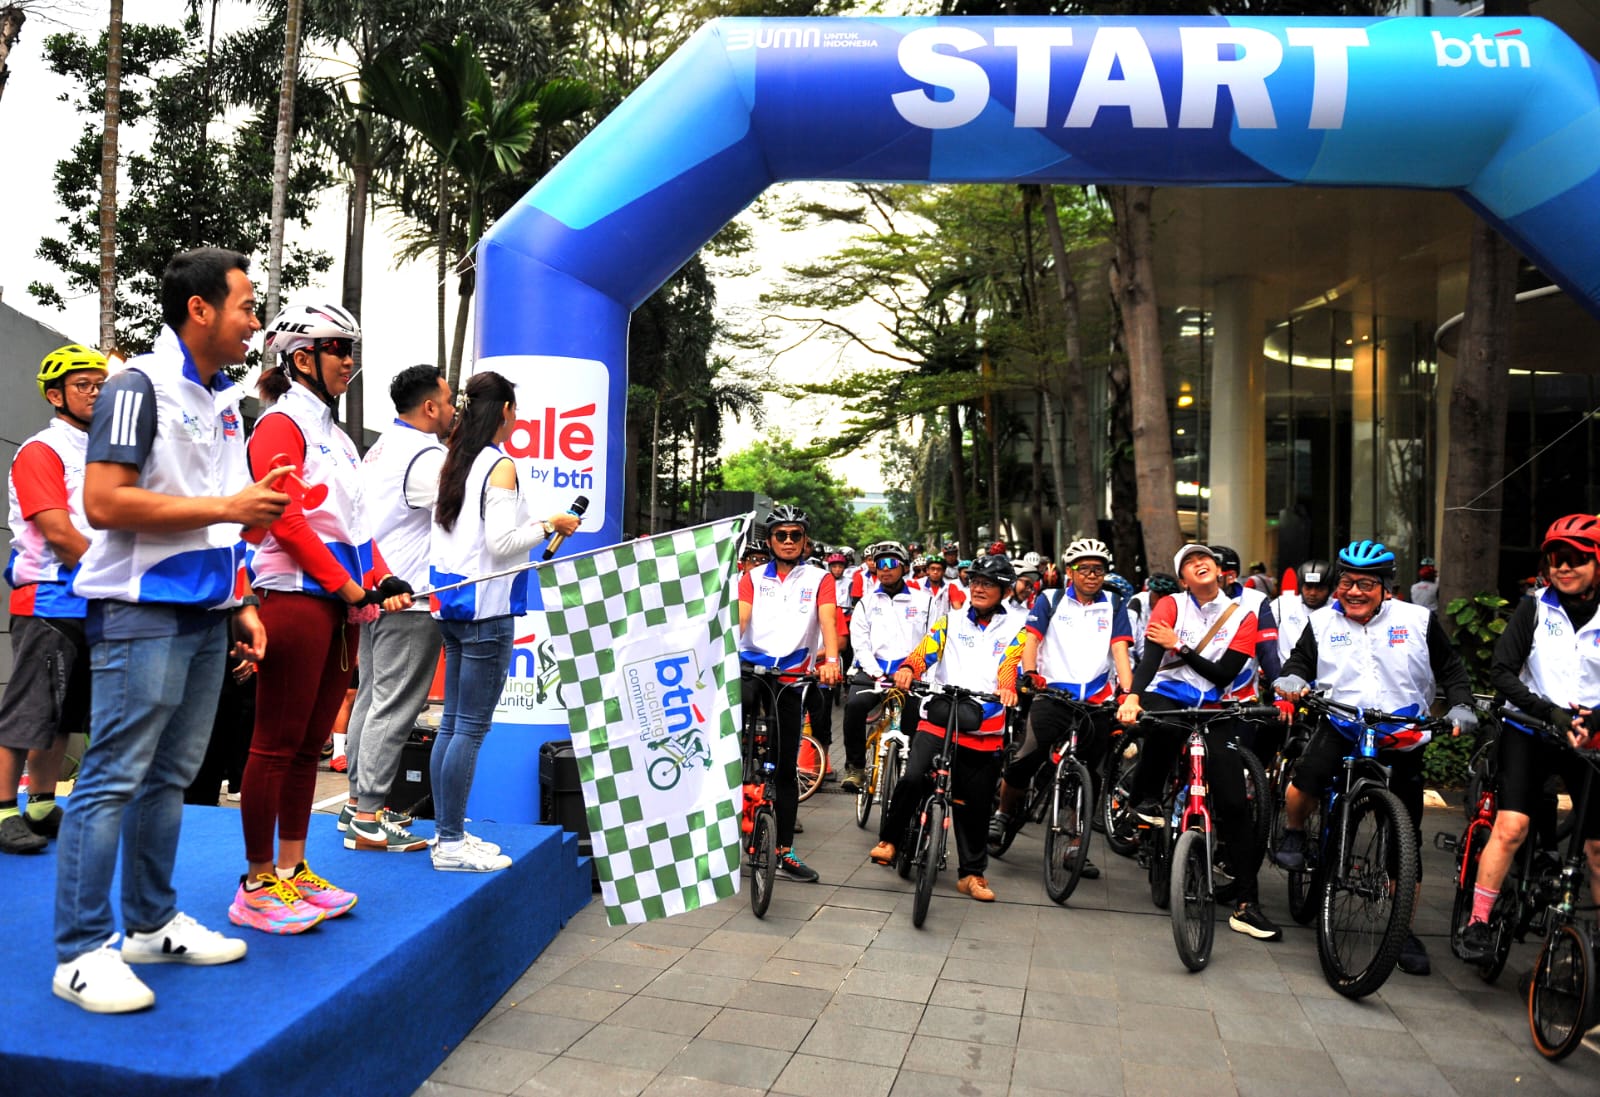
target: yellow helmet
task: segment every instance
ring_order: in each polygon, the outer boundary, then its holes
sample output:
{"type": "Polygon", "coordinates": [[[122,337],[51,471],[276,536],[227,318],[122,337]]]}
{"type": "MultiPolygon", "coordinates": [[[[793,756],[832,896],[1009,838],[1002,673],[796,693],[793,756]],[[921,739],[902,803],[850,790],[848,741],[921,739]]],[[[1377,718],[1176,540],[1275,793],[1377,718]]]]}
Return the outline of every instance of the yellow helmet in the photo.
{"type": "Polygon", "coordinates": [[[41,396],[46,398],[47,387],[53,382],[72,372],[83,370],[97,370],[103,373],[109,373],[108,360],[99,351],[76,344],[70,344],[52,351],[43,359],[37,378],[37,382],[41,396]]]}

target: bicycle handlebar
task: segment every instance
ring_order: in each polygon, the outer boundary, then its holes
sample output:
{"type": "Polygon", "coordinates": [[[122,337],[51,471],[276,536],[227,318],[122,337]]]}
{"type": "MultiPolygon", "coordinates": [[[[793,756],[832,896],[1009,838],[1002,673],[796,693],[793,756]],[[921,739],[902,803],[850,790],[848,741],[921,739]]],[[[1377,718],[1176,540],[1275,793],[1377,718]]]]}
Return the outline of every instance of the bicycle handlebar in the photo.
{"type": "Polygon", "coordinates": [[[1419,728],[1438,731],[1453,728],[1452,722],[1446,718],[1424,717],[1417,714],[1397,714],[1374,709],[1366,709],[1333,701],[1322,694],[1308,693],[1298,699],[1310,712],[1326,715],[1336,714],[1361,721],[1366,724],[1396,723],[1411,724],[1419,728]]]}
{"type": "Polygon", "coordinates": [[[1573,746],[1559,728],[1552,723],[1531,716],[1507,705],[1501,705],[1492,709],[1492,715],[1503,721],[1508,720],[1532,732],[1535,736],[1577,756],[1581,760],[1592,766],[1600,767],[1600,749],[1581,749],[1573,746]]]}
{"type": "Polygon", "coordinates": [[[1279,720],[1279,710],[1273,705],[1248,705],[1236,702],[1228,702],[1216,708],[1187,708],[1156,711],[1142,711],[1138,719],[1140,724],[1152,724],[1170,721],[1180,721],[1209,722],[1215,718],[1232,717],[1248,720],[1279,720]]]}
{"type": "Polygon", "coordinates": [[[1114,699],[1096,703],[1087,702],[1062,689],[1051,687],[1035,687],[1029,686],[1024,689],[1019,687],[1019,693],[1026,693],[1036,696],[1060,701],[1088,712],[1106,711],[1114,713],[1119,706],[1114,699]]]}
{"type": "Polygon", "coordinates": [[[914,680],[905,692],[913,695],[926,697],[949,696],[959,699],[969,699],[986,702],[1002,703],[998,695],[969,689],[948,683],[934,684],[914,680]]]}

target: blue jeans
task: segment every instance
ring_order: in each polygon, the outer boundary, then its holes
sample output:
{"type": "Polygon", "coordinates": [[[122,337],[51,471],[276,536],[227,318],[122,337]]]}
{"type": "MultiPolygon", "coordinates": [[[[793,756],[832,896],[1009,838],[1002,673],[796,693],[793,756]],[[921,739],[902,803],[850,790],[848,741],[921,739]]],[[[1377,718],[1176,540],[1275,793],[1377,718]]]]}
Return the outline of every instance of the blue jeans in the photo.
{"type": "Polygon", "coordinates": [[[204,759],[224,674],[229,614],[216,613],[213,624],[181,636],[102,641],[90,647],[92,686],[91,744],[66,807],[59,838],[55,938],[58,961],[67,962],[102,945],[116,930],[110,895],[120,840],[122,860],[122,914],[125,930],[147,932],[164,926],[178,912],[172,877],[181,824],[184,791],[194,779],[204,759]]]}
{"type": "Polygon", "coordinates": [[[441,620],[440,624],[445,654],[444,710],[430,758],[430,774],[436,810],[436,834],[440,841],[459,841],[463,836],[466,802],[471,790],[479,748],[490,727],[495,708],[508,677],[513,649],[514,617],[503,616],[474,621],[441,620]]]}

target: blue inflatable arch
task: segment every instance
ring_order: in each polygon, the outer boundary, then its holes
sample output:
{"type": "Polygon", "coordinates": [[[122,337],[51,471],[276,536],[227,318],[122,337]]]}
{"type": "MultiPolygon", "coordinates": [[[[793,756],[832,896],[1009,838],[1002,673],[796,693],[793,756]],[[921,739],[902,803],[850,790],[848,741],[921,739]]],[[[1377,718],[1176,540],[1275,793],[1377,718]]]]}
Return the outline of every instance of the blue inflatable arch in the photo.
{"type": "Polygon", "coordinates": [[[627,329],[630,313],[731,218],[774,182],[805,180],[932,182],[1039,182],[1409,187],[1456,191],[1587,308],[1600,315],[1600,66],[1559,30],[1541,19],[1146,18],[722,19],[703,28],[491,229],[480,250],[479,368],[495,368],[519,382],[523,423],[509,445],[554,510],[581,492],[593,501],[575,547],[612,542],[622,533],[627,329]]]}
{"type": "MultiPolygon", "coordinates": [[[[508,443],[539,515],[565,508],[578,493],[591,499],[575,549],[613,543],[623,533],[627,329],[631,312],[738,212],[774,182],[797,180],[1367,186],[1453,189],[1580,301],[1600,314],[1600,69],[1554,26],[1537,19],[928,18],[898,19],[724,20],[708,24],[489,231],[479,250],[478,369],[497,369],[519,384],[519,422],[508,443]]],[[[481,817],[535,819],[537,743],[566,735],[564,713],[547,687],[541,620],[525,622],[497,722],[527,725],[532,734],[490,736],[470,811],[481,817]]]]}

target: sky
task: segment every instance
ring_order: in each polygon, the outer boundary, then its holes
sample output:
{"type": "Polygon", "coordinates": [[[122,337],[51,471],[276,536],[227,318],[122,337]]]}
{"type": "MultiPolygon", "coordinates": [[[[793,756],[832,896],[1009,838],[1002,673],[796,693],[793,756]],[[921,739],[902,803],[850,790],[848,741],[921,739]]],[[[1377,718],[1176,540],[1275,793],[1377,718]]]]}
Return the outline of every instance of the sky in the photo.
{"type": "MultiPolygon", "coordinates": [[[[52,189],[55,163],[68,154],[86,119],[59,98],[74,91],[70,82],[49,72],[42,53],[44,38],[63,29],[98,35],[106,17],[103,4],[66,0],[43,12],[33,10],[8,60],[12,75],[0,100],[0,148],[8,149],[7,170],[0,172],[0,205],[8,224],[0,250],[0,290],[7,305],[63,332],[73,341],[95,344],[98,330],[98,298],[94,295],[72,300],[63,312],[37,304],[26,290],[32,281],[63,282],[61,271],[34,255],[39,237],[59,228],[55,220],[63,214],[52,189]]],[[[389,379],[402,368],[431,358],[435,340],[435,274],[431,257],[405,265],[394,261],[394,222],[381,214],[367,233],[363,306],[365,422],[378,428],[394,414],[386,396],[389,379]]],[[[745,274],[727,276],[727,264],[710,263],[717,278],[718,311],[730,324],[757,327],[765,316],[756,299],[781,274],[785,263],[801,263],[843,243],[840,231],[783,232],[747,211],[743,216],[754,232],[757,249],[737,262],[745,274]]],[[[769,321],[773,337],[769,353],[728,352],[759,377],[781,375],[786,379],[823,380],[871,358],[815,338],[803,339],[804,329],[769,321]]],[[[803,445],[828,434],[828,421],[838,416],[833,401],[816,398],[792,404],[768,393],[765,427],[746,421],[726,423],[724,455],[780,430],[803,445]]],[[[345,209],[344,190],[336,189],[322,195],[309,227],[289,226],[289,243],[313,243],[334,254],[334,265],[320,283],[294,295],[294,300],[339,300],[345,209]]],[[[881,457],[875,451],[836,456],[828,465],[835,474],[862,491],[882,490],[881,457]]],[[[179,0],[125,0],[126,22],[176,21],[184,10],[179,0]]],[[[224,0],[218,24],[224,29],[247,15],[242,5],[224,0]]],[[[144,139],[135,131],[124,131],[124,151],[144,139]]],[[[778,199],[802,186],[791,184],[772,192],[778,199]]],[[[258,271],[257,294],[265,294],[264,276],[258,271]]],[[[456,296],[450,279],[451,325],[456,296]]]]}

